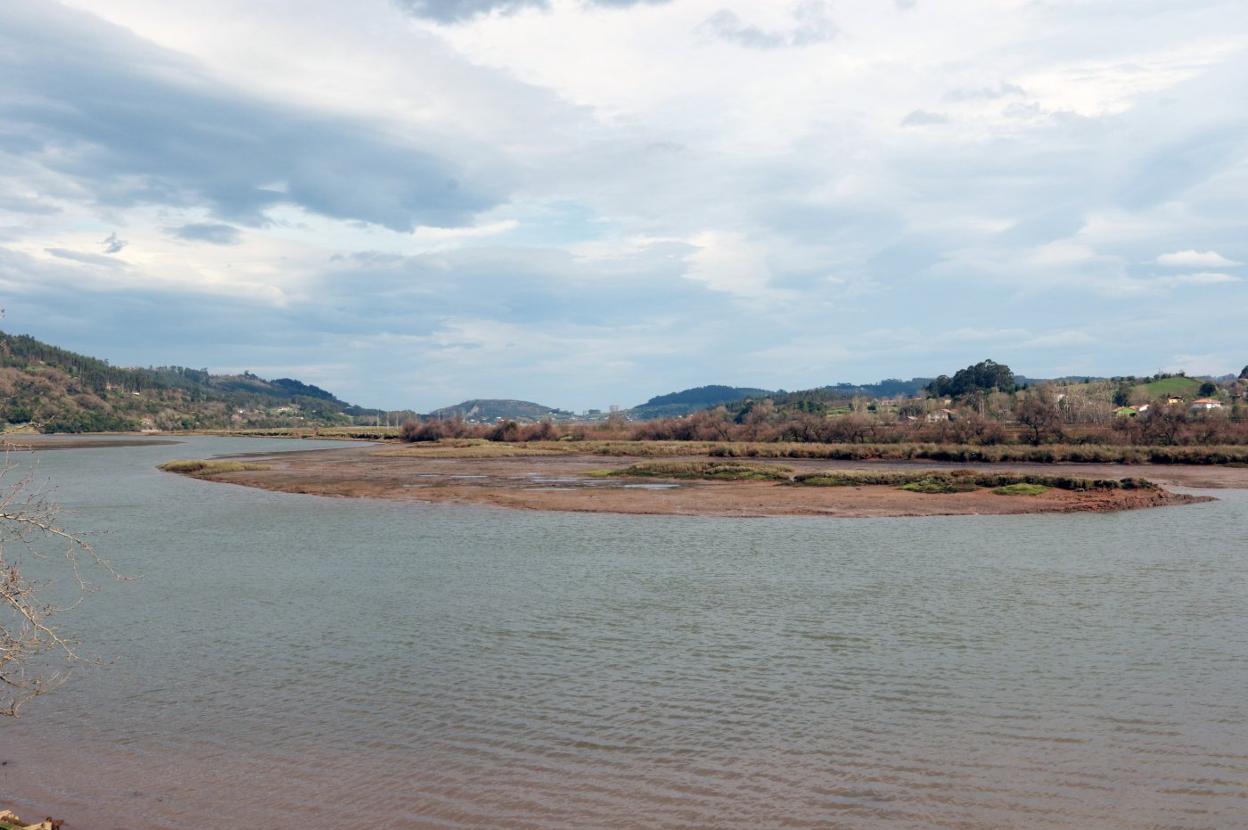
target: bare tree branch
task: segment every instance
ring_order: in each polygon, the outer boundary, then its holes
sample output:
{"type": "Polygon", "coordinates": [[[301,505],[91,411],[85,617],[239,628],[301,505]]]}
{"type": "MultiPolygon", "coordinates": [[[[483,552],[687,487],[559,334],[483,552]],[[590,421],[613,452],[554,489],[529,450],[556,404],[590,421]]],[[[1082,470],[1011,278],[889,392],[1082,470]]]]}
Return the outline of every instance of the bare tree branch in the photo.
{"type": "Polygon", "coordinates": [[[25,702],[48,693],[65,682],[72,666],[80,661],[74,642],[55,627],[55,615],[76,606],[93,587],[84,577],[83,563],[102,570],[113,578],[121,578],[82,536],[62,528],[57,521],[58,507],[35,488],[33,469],[19,464],[13,457],[14,449],[6,443],[2,446],[3,460],[0,464],[0,716],[16,717],[25,702]],[[55,570],[42,582],[30,578],[23,572],[23,555],[46,561],[49,549],[62,549],[69,589],[63,588],[55,570]]]}

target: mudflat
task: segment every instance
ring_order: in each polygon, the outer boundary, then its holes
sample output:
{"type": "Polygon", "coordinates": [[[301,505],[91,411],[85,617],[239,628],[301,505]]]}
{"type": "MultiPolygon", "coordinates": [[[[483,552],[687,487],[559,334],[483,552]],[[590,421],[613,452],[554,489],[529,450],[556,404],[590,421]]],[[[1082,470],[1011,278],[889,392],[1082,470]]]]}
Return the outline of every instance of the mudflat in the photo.
{"type": "MultiPolygon", "coordinates": [[[[787,482],[759,480],[686,480],[656,476],[641,478],[618,474],[632,463],[653,458],[575,453],[516,445],[473,447],[371,445],[237,458],[247,468],[207,474],[201,478],[278,491],[329,496],[378,498],[402,501],[481,504],[520,509],[584,512],[741,517],[797,515],[864,517],[1040,513],[1125,510],[1194,503],[1209,497],[1173,492],[1167,486],[1207,488],[1230,487],[1248,488],[1248,468],[1133,465],[939,464],[916,462],[842,462],[814,459],[750,460],[751,467],[784,469],[795,475],[835,471],[902,471],[967,469],[991,473],[1013,472],[1035,475],[1117,479],[1126,477],[1147,478],[1162,486],[1156,488],[1073,490],[1051,488],[1035,495],[999,495],[990,488],[944,493],[911,492],[891,485],[795,486],[787,482]]],[[[705,461],[706,456],[678,456],[664,461],[705,461]]]]}

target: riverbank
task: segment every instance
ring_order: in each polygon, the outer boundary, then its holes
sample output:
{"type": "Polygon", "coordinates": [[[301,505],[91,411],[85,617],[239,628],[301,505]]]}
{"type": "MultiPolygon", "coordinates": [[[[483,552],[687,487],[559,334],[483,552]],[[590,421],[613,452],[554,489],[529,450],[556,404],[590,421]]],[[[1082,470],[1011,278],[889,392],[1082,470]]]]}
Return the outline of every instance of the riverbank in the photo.
{"type": "Polygon", "coordinates": [[[129,433],[94,433],[86,435],[72,435],[62,434],[44,435],[29,433],[3,435],[3,443],[10,449],[21,451],[41,451],[75,449],[110,448],[162,445],[175,445],[183,442],[177,439],[166,437],[145,437],[129,433]]]}
{"type": "MultiPolygon", "coordinates": [[[[405,446],[362,446],[284,454],[235,457],[239,464],[191,472],[195,477],[282,492],[404,501],[479,504],[531,510],[633,514],[749,517],[798,515],[856,517],[1101,512],[1187,504],[1208,499],[1158,487],[1110,486],[1124,476],[1125,468],[1115,465],[940,465],[899,462],[839,462],[822,459],[785,459],[783,464],[751,460],[746,474],[735,478],[654,474],[631,467],[653,456],[578,454],[565,449],[503,444],[461,446],[432,444],[405,446]],[[915,487],[857,479],[834,486],[797,486],[796,481],[827,472],[908,470],[916,481],[926,478],[926,471],[977,470],[991,474],[1016,473],[1039,484],[1011,490],[970,484],[963,488],[915,487]],[[1063,478],[1106,479],[1106,486],[1068,489],[1043,483],[1063,478]]],[[[1248,487],[1248,469],[1136,465],[1128,468],[1132,478],[1150,479],[1155,471],[1163,485],[1202,487],[1248,487]],[[1194,476],[1192,469],[1221,475],[1194,476]]],[[[674,464],[707,465],[707,454],[664,458],[674,464]]]]}

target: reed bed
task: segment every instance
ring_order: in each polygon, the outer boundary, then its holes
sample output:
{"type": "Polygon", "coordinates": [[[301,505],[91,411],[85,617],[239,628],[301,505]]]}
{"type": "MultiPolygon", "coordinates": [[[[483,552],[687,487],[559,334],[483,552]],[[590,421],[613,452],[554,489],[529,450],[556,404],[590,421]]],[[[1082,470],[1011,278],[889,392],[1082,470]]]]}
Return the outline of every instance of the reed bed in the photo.
{"type": "Polygon", "coordinates": [[[1028,485],[1074,491],[1089,491],[1155,489],[1156,485],[1146,479],[1130,477],[1121,479],[1097,479],[1016,473],[985,473],[968,470],[946,471],[865,471],[834,471],[800,474],[790,480],[797,486],[892,486],[919,492],[963,492],[983,488],[1005,488],[1017,485],[1028,485]]]}
{"type": "Polygon", "coordinates": [[[793,469],[782,466],[717,462],[713,461],[685,462],[652,461],[637,463],[621,469],[606,471],[603,475],[614,477],[640,477],[674,479],[690,479],[732,481],[791,481],[793,469]]]}
{"type": "Polygon", "coordinates": [[[170,461],[159,465],[159,469],[170,472],[199,477],[238,472],[265,470],[269,469],[268,465],[226,460],[179,459],[170,461]]]}

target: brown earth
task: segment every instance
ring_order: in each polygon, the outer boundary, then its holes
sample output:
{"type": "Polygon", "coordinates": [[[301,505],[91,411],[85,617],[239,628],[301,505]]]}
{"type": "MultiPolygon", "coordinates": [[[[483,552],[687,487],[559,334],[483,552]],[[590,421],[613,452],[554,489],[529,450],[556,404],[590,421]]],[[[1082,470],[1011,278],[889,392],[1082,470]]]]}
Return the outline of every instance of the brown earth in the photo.
{"type": "MultiPolygon", "coordinates": [[[[447,447],[398,448],[368,446],[244,457],[240,460],[262,464],[267,468],[210,476],[214,480],[278,491],[332,496],[381,498],[401,501],[485,504],[511,508],[582,512],[724,516],[818,515],[848,517],[1001,514],[1126,510],[1206,501],[1208,497],[1176,493],[1163,489],[1084,491],[1050,490],[1038,496],[1000,496],[986,489],[966,493],[928,494],[903,491],[891,486],[797,487],[771,481],[673,481],[590,477],[593,472],[621,468],[644,458],[535,454],[517,446],[515,456],[458,457],[447,447]]],[[[1160,483],[1191,487],[1248,487],[1248,469],[1135,465],[953,465],[949,464],[846,462],[785,459],[781,465],[800,473],[828,470],[942,469],[971,468],[992,472],[1013,471],[1092,478],[1145,477],[1160,483]]]]}

